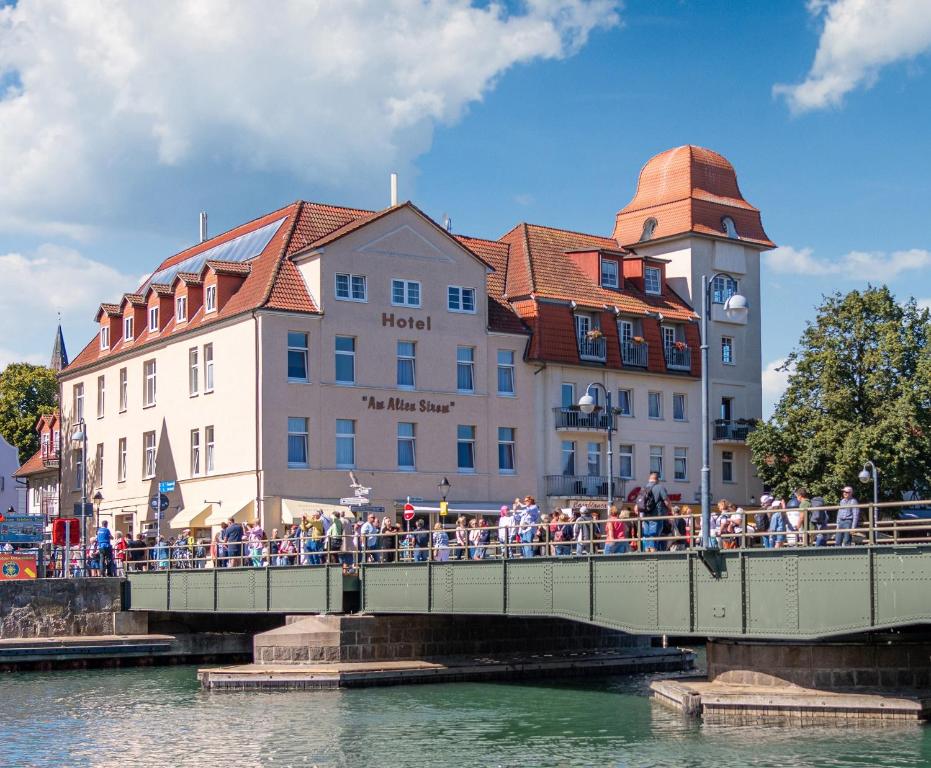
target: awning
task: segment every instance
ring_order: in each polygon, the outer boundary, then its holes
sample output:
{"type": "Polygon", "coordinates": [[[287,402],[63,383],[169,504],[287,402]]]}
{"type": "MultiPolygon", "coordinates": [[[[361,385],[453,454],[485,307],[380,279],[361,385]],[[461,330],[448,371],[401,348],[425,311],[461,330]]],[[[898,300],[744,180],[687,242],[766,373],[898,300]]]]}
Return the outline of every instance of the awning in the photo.
{"type": "Polygon", "coordinates": [[[208,504],[202,507],[198,506],[183,509],[172,518],[169,523],[170,528],[177,530],[182,530],[186,528],[203,527],[209,525],[208,520],[213,510],[213,504],[208,504]]]}
{"type": "Polygon", "coordinates": [[[253,520],[255,516],[255,499],[251,497],[248,501],[241,503],[237,506],[223,510],[222,505],[211,505],[214,509],[204,522],[204,526],[209,526],[218,525],[231,517],[237,522],[245,522],[253,520]]]}
{"type": "Polygon", "coordinates": [[[306,514],[309,518],[312,513],[320,510],[325,517],[331,517],[334,511],[340,511],[346,519],[355,520],[355,515],[349,507],[333,503],[329,501],[324,502],[320,501],[284,498],[281,502],[281,524],[292,524],[300,521],[302,516],[306,514]]]}

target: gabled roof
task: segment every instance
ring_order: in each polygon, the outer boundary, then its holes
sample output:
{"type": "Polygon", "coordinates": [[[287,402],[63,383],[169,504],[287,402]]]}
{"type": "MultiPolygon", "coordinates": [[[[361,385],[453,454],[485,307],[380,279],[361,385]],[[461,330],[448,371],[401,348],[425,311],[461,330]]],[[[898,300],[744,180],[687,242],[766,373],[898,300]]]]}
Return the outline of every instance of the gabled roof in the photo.
{"type": "Polygon", "coordinates": [[[57,472],[57,469],[46,467],[43,461],[41,447],[15,471],[13,473],[13,477],[22,477],[45,472],[57,472]]]}

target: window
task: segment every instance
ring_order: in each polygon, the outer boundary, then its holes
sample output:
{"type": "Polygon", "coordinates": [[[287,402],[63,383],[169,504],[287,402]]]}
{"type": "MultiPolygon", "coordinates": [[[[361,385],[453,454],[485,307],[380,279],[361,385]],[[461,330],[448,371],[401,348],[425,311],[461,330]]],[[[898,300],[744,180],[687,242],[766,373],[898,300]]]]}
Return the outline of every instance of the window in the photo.
{"type": "Polygon", "coordinates": [[[363,302],[367,301],[367,281],[365,275],[341,274],[336,274],[335,279],[335,294],[336,298],[342,300],[363,302]]]}
{"type": "Polygon", "coordinates": [[[95,466],[95,488],[103,488],[104,452],[104,443],[98,443],[96,447],[95,466]]]}
{"type": "Polygon", "coordinates": [[[415,439],[415,423],[399,422],[397,426],[397,454],[398,470],[411,471],[415,470],[416,462],[415,439]]]}
{"type": "Polygon", "coordinates": [[[297,417],[288,417],[287,423],[288,427],[288,437],[287,444],[289,468],[308,468],[308,444],[309,434],[307,418],[297,417]]]}
{"type": "Polygon", "coordinates": [[[457,347],[457,388],[459,392],[474,392],[474,348],[470,347],[457,347]]]}
{"type": "Polygon", "coordinates": [[[119,439],[118,444],[118,482],[125,482],[127,475],[127,439],[124,437],[119,439]]]}
{"type": "Polygon", "coordinates": [[[176,297],[176,322],[182,322],[187,320],[187,296],[176,297]]]}
{"type": "Polygon", "coordinates": [[[120,369],[119,374],[119,411],[124,412],[128,409],[128,371],[125,367],[120,369]]]}
{"type": "Polygon", "coordinates": [[[648,417],[651,419],[663,419],[662,408],[662,392],[648,392],[648,417]]]}
{"type": "Polygon", "coordinates": [[[153,359],[144,362],[144,407],[152,406],[156,404],[156,361],[153,359]]]}
{"type": "Polygon", "coordinates": [[[213,343],[204,344],[203,350],[204,368],[204,393],[211,393],[214,389],[214,366],[213,343]]]}
{"type": "Polygon", "coordinates": [[[587,472],[589,476],[600,476],[602,463],[601,461],[602,447],[601,442],[588,442],[587,447],[587,472]]]}
{"type": "Polygon", "coordinates": [[[722,397],[721,401],[720,418],[725,421],[729,422],[732,420],[733,410],[733,402],[734,398],[730,397],[722,397]]]}
{"type": "Polygon", "coordinates": [[[734,461],[734,455],[732,451],[722,451],[722,482],[727,483],[731,483],[735,482],[734,477],[734,469],[733,465],[734,461]]]}
{"type": "Polygon", "coordinates": [[[83,470],[83,451],[75,453],[75,484],[79,489],[83,490],[85,481],[83,470]]]}
{"type": "Polygon", "coordinates": [[[658,221],[654,218],[648,218],[644,223],[641,236],[639,241],[648,241],[652,239],[658,221]]]}
{"type": "Polygon", "coordinates": [[[621,341],[624,343],[628,343],[632,341],[634,328],[632,321],[619,321],[619,330],[621,341]]]}
{"type": "Polygon", "coordinates": [[[215,439],[214,426],[205,426],[204,434],[205,446],[205,473],[209,474],[213,472],[215,468],[215,439]]]}
{"type": "Polygon", "coordinates": [[[104,417],[105,413],[105,376],[102,375],[97,377],[97,418],[99,419],[104,417]]]}
{"type": "Polygon", "coordinates": [[[575,441],[561,441],[562,474],[566,476],[575,475],[575,463],[576,445],[575,441]]]}
{"type": "Polygon", "coordinates": [[[75,423],[84,419],[84,384],[76,384],[73,388],[73,411],[75,423]]]}
{"type": "Polygon", "coordinates": [[[475,426],[471,425],[457,425],[457,464],[459,472],[472,472],[475,468],[475,426]]]}
{"type": "Polygon", "coordinates": [[[475,313],[475,289],[456,286],[448,286],[448,310],[454,312],[475,313]]]}
{"type": "Polygon", "coordinates": [[[584,338],[592,329],[592,319],[589,315],[577,314],[575,316],[576,333],[578,338],[584,338]]]}
{"type": "Polygon", "coordinates": [[[633,466],[633,459],[634,449],[633,445],[620,444],[618,452],[619,458],[619,464],[618,469],[620,478],[626,480],[633,479],[634,475],[633,466]]]}
{"type": "Polygon", "coordinates": [[[721,221],[723,230],[728,238],[738,239],[738,235],[735,224],[732,218],[724,216],[721,221]]]}
{"type": "Polygon", "coordinates": [[[515,444],[515,437],[516,429],[508,427],[498,427],[498,456],[499,472],[503,474],[514,474],[516,467],[515,444]]]}
{"type": "Polygon", "coordinates": [[[217,285],[210,285],[205,287],[205,313],[215,312],[217,308],[217,285]]]}
{"type": "Polygon", "coordinates": [[[198,477],[201,473],[201,458],[200,429],[193,429],[190,433],[190,473],[192,477],[198,477]]]}
{"type": "Polygon", "coordinates": [[[287,369],[288,381],[292,383],[305,383],[309,382],[308,367],[308,333],[289,331],[287,335],[287,369]]]}
{"type": "Polygon", "coordinates": [[[651,294],[661,294],[661,269],[654,267],[644,267],[644,280],[645,292],[651,294]]]}
{"type": "Polygon", "coordinates": [[[355,421],[348,419],[336,419],[336,463],[337,467],[346,468],[351,468],[355,466],[355,421]]]}
{"type": "Polygon", "coordinates": [[[564,382],[561,385],[561,408],[569,408],[576,405],[575,392],[575,384],[564,382]]]}
{"type": "Polygon", "coordinates": [[[618,265],[617,260],[601,259],[601,283],[602,287],[610,289],[617,289],[619,284],[618,279],[618,265]]]}
{"type": "Polygon", "coordinates": [[[189,395],[192,397],[198,395],[199,391],[200,364],[199,363],[199,350],[197,347],[189,348],[189,395]]]}
{"type": "Polygon", "coordinates": [[[343,336],[335,336],[335,379],[337,383],[344,384],[355,384],[355,338],[343,336]]]}
{"type": "Polygon", "coordinates": [[[108,326],[103,326],[100,330],[100,349],[105,350],[109,348],[110,344],[110,330],[108,326]]]}
{"type": "Polygon", "coordinates": [[[149,479],[154,477],[156,473],[156,434],[153,430],[143,434],[143,445],[144,449],[143,458],[143,479],[149,479]]]}
{"type": "Polygon", "coordinates": [[[726,336],[721,336],[721,357],[722,363],[730,365],[735,364],[734,351],[734,342],[732,337],[726,336]]]}
{"type": "Polygon", "coordinates": [[[661,326],[664,348],[674,347],[677,340],[676,328],[672,326],[661,326]]]}
{"type": "Polygon", "coordinates": [[[723,304],[732,296],[738,292],[738,284],[735,279],[727,275],[716,275],[712,282],[712,302],[716,304],[723,304]]]}
{"type": "Polygon", "coordinates": [[[679,393],[673,393],[673,419],[677,421],[687,421],[686,410],[686,395],[679,393]]]}
{"type": "Polygon", "coordinates": [[[148,328],[150,332],[158,332],[159,328],[159,308],[157,306],[149,308],[149,323],[148,328]]]}
{"type": "Polygon", "coordinates": [[[421,286],[419,282],[400,279],[393,279],[391,284],[392,288],[392,304],[398,306],[420,307],[421,286]]]}
{"type": "Polygon", "coordinates": [[[497,386],[499,395],[515,395],[515,367],[514,363],[515,355],[514,351],[510,350],[497,350],[497,386]]]}
{"type": "Polygon", "coordinates": [[[124,320],[124,341],[132,341],[134,337],[134,321],[132,317],[125,317],[124,320]]]}
{"type": "Polygon", "coordinates": [[[413,389],[415,386],[415,342],[397,341],[397,386],[400,388],[413,389]]]}
{"type": "Polygon", "coordinates": [[[687,448],[683,447],[676,447],[674,450],[674,479],[677,481],[687,481],[688,477],[687,452],[687,448]]]}
{"type": "Polygon", "coordinates": [[[618,411],[621,416],[629,417],[633,417],[632,396],[632,390],[628,389],[618,389],[618,401],[617,405],[618,411]]]}
{"type": "Polygon", "coordinates": [[[654,472],[658,474],[660,480],[664,480],[664,451],[662,446],[650,446],[650,473],[654,472]]]}

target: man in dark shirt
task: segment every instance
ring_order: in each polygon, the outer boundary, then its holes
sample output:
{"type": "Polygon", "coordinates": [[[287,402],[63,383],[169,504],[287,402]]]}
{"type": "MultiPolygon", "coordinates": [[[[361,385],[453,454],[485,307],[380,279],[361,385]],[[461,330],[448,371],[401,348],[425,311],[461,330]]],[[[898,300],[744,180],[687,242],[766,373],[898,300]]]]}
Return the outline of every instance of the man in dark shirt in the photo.
{"type": "Polygon", "coordinates": [[[228,523],[226,530],[226,545],[228,560],[228,567],[240,567],[242,564],[241,558],[242,554],[243,526],[230,517],[228,523]]]}
{"type": "MultiPolygon", "coordinates": [[[[653,510],[652,517],[661,518],[669,514],[668,492],[665,486],[661,483],[657,472],[650,472],[649,481],[646,487],[646,492],[653,496],[653,510]]],[[[652,537],[661,535],[664,528],[664,520],[645,520],[642,525],[644,538],[643,545],[645,551],[665,551],[668,543],[664,540],[654,540],[652,537]]]]}

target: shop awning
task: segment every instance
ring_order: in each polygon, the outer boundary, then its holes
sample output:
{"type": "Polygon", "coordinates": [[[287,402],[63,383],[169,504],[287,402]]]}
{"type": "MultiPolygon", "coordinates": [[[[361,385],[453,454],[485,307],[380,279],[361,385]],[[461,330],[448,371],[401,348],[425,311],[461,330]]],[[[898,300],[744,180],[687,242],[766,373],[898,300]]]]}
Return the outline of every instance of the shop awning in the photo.
{"type": "Polygon", "coordinates": [[[324,516],[329,517],[336,511],[340,511],[348,519],[355,520],[355,515],[349,507],[332,503],[332,501],[321,501],[298,499],[290,499],[284,498],[281,503],[281,519],[283,524],[292,524],[300,521],[303,514],[310,515],[319,510],[324,516]]]}
{"type": "Polygon", "coordinates": [[[208,504],[203,506],[197,505],[191,507],[187,507],[178,512],[169,522],[170,528],[176,530],[182,530],[186,528],[203,527],[209,525],[208,519],[212,513],[214,504],[208,504]]]}
{"type": "Polygon", "coordinates": [[[225,509],[219,504],[211,505],[213,509],[212,513],[204,520],[204,525],[209,526],[218,525],[232,517],[235,521],[240,523],[250,521],[255,518],[255,499],[252,498],[247,501],[243,502],[238,505],[225,509]]]}

